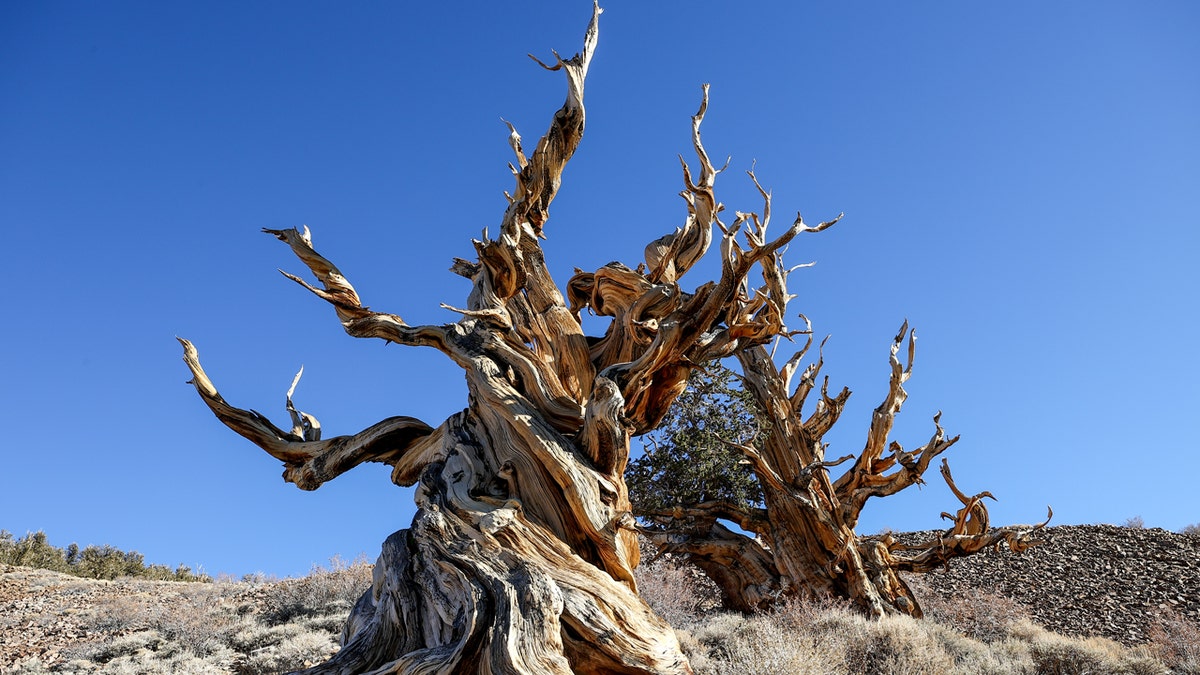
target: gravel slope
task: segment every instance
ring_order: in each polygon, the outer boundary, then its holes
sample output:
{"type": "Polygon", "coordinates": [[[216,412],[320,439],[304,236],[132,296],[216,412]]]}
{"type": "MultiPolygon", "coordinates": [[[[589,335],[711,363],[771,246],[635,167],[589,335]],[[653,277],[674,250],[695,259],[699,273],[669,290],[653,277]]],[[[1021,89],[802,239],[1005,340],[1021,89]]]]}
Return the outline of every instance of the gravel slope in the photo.
{"type": "MultiPolygon", "coordinates": [[[[1190,537],[1155,528],[1137,529],[1105,525],[1047,527],[1049,541],[1018,556],[1004,549],[953,561],[949,569],[921,576],[921,581],[934,592],[947,596],[958,594],[969,596],[980,591],[1006,596],[1025,608],[1043,626],[1058,633],[1074,636],[1100,635],[1128,645],[1145,643],[1150,622],[1157,613],[1170,609],[1200,624],[1200,537],[1190,537]]],[[[930,533],[913,533],[900,536],[907,541],[917,540],[930,533]]]]}

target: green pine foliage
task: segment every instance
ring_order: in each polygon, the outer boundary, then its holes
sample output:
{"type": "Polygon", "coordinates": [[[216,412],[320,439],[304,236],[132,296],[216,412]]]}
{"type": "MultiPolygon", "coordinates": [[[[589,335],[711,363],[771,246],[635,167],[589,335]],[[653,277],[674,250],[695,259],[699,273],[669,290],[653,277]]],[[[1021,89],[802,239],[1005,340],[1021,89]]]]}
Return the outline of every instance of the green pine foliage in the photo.
{"type": "Polygon", "coordinates": [[[126,552],[109,545],[80,547],[74,543],[63,549],[50,544],[44,532],[27,533],[24,537],[16,538],[6,530],[0,530],[0,563],[50,570],[86,578],[111,580],[124,577],[170,581],[205,582],[213,581],[208,575],[194,573],[187,565],[181,565],[174,570],[164,565],[146,565],[142,554],[135,551],[126,552]]]}
{"type": "Polygon", "coordinates": [[[715,362],[692,372],[686,391],[676,400],[657,430],[646,436],[643,456],[629,463],[626,478],[635,513],[650,513],[668,510],[676,506],[702,503],[708,501],[729,501],[742,506],[758,506],[762,501],[761,490],[749,466],[743,462],[739,452],[727,446],[726,442],[753,446],[767,423],[749,394],[742,390],[736,374],[719,363],[715,362]]]}

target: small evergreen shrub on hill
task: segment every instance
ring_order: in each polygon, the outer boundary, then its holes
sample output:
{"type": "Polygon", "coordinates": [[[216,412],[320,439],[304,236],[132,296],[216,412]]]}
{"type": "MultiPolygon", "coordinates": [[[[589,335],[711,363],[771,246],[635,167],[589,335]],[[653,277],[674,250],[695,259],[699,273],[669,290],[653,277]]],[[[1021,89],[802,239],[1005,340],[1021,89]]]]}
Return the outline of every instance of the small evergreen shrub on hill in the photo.
{"type": "Polygon", "coordinates": [[[45,533],[40,531],[16,538],[6,530],[0,530],[0,564],[8,564],[49,570],[86,578],[113,580],[122,577],[128,577],[163,581],[212,582],[211,577],[202,573],[195,573],[187,566],[182,564],[173,570],[166,566],[156,564],[146,565],[142,554],[135,551],[126,552],[109,545],[97,546],[91,545],[81,549],[74,542],[64,549],[50,544],[45,533]]]}

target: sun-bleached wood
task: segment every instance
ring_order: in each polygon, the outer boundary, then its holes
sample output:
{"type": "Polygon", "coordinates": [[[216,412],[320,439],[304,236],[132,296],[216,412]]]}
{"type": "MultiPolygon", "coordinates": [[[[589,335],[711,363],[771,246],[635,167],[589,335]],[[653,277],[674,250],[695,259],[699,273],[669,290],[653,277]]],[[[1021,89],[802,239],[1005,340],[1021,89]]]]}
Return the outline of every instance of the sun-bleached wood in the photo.
{"type": "MultiPolygon", "coordinates": [[[[410,326],[399,315],[367,309],[345,274],[316,250],[309,228],[264,230],[286,243],[317,281],[283,274],[330,304],[348,335],[439,350],[464,370],[469,393],[469,406],[435,428],[411,417],[392,417],[355,434],[325,438],[316,417],[293,406],[294,381],[286,399],[292,430],[280,429],[259,413],[226,403],[200,363],[195,346],[180,339],[196,391],[221,422],[284,463],[284,479],[310,490],[365,461],[389,464],[397,485],[417,485],[414,522],[385,541],[372,588],[353,609],[338,654],[309,673],[691,673],[673,631],[638,598],[632,570],[638,565],[638,538],[623,477],[631,435],[652,427],[688,375],[680,352],[695,348],[707,327],[686,323],[671,331],[666,344],[642,327],[636,336],[615,333],[595,350],[579,324],[579,281],[569,306],[548,272],[540,245],[565,166],[579,144],[585,125],[584,83],[597,44],[600,7],[594,6],[581,54],[540,64],[567,77],[567,97],[530,155],[525,154],[518,131],[509,124],[515,183],[494,239],[486,232],[473,243],[477,261],[455,260],[451,270],[473,281],[464,308],[442,305],[460,317],[443,325],[410,326]]],[[[666,302],[651,302],[603,283],[581,300],[587,307],[604,294],[615,313],[651,311],[663,319],[682,314],[679,292],[666,302]]],[[[663,273],[677,275],[703,253],[704,237],[693,233],[655,258],[663,273]]],[[[735,293],[732,269],[719,298],[710,293],[699,298],[711,324],[735,293]]],[[[643,281],[632,285],[640,295],[662,296],[664,288],[643,281]]],[[[714,210],[711,204],[696,210],[707,220],[714,210]]]]}
{"type": "MultiPolygon", "coordinates": [[[[693,165],[681,159],[686,214],[681,226],[649,243],[637,268],[611,263],[591,272],[576,271],[561,293],[549,272],[541,245],[564,168],[578,146],[585,127],[584,84],[598,40],[599,6],[594,6],[580,54],[540,65],[567,77],[567,98],[530,154],[516,128],[507,121],[514,183],[494,238],[486,231],[473,242],[475,260],[455,259],[450,270],[473,283],[463,307],[442,304],[456,318],[440,325],[410,325],[398,314],[369,310],[338,266],[317,252],[310,229],[269,229],[308,269],[316,283],[284,271],[284,275],[331,305],[348,335],[437,350],[463,370],[469,394],[467,407],[435,427],[410,417],[391,417],[354,434],[330,437],[314,415],[297,409],[292,399],[300,373],[287,392],[291,430],[280,429],[259,413],[227,403],[201,365],[195,346],[180,338],[196,392],[221,422],[284,463],[284,479],[310,491],[363,462],[387,463],[397,486],[415,485],[416,514],[410,526],[384,541],[372,588],[352,609],[338,654],[307,673],[691,673],[674,632],[638,598],[633,572],[639,562],[638,531],[624,478],[631,438],[657,426],[697,364],[735,355],[742,360],[750,386],[765,388],[783,423],[762,453],[746,448],[747,457],[770,487],[767,509],[750,512],[728,504],[695,505],[693,518],[706,521],[704,545],[713,576],[753,607],[801,583],[816,588],[835,584],[812,555],[788,560],[778,554],[787,544],[813,553],[845,550],[862,563],[821,558],[821,564],[849,565],[860,588],[875,588],[864,554],[888,562],[892,544],[864,552],[853,536],[853,519],[865,498],[893,491],[920,475],[880,482],[882,440],[872,442],[856,464],[865,467],[834,494],[820,450],[819,436],[835,419],[845,397],[823,397],[816,413],[803,422],[797,414],[816,374],[810,367],[795,395],[785,394],[796,360],[777,373],[764,347],[778,337],[795,335],[783,323],[788,296],[781,250],[800,234],[823,231],[840,217],[810,227],[799,215],[776,237],[767,236],[770,197],[763,215],[740,213],[727,225],[714,190],[718,173],[702,144],[700,129],[708,108],[707,84],[692,123],[693,165]],[[719,235],[719,277],[686,292],[679,281],[711,247],[719,235]],[[585,336],[580,318],[583,311],[612,319],[603,337],[585,336]],[[768,549],[716,521],[730,518],[771,543],[768,549]],[[842,510],[804,507],[808,501],[836,498],[842,510]],[[800,528],[778,528],[779,504],[800,528]],[[749,278],[757,270],[764,283],[755,289],[749,278]]],[[[921,465],[949,446],[939,431],[929,446],[913,455],[893,454],[892,461],[921,465]]],[[[966,498],[960,520],[968,531],[984,512],[979,498],[966,498]]],[[[898,400],[881,407],[875,426],[884,438],[898,400]]],[[[910,563],[914,568],[936,564],[938,556],[928,547],[910,563]]],[[[983,546],[981,535],[967,535],[953,546],[983,546]]],[[[889,401],[903,393],[896,384],[889,401]]]]}

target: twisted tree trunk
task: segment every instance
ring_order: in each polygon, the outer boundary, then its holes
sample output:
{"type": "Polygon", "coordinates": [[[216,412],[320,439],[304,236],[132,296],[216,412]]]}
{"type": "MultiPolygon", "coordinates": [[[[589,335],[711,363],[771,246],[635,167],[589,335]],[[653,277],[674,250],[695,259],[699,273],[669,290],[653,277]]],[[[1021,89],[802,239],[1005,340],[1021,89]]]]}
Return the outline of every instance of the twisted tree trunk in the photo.
{"type": "Polygon", "coordinates": [[[637,271],[616,263],[570,279],[565,300],[548,272],[540,245],[562,172],[584,133],[584,83],[597,42],[600,8],[596,6],[580,54],[542,67],[566,74],[568,98],[530,156],[524,152],[519,134],[510,125],[515,185],[496,237],[473,241],[478,260],[455,259],[451,270],[473,281],[465,309],[442,305],[462,316],[456,323],[410,327],[400,316],[366,308],[345,276],[315,250],[309,230],[264,230],[285,242],[316,278],[317,285],[284,274],[331,304],[349,335],[439,350],[464,370],[469,392],[469,407],[434,428],[410,417],[392,417],[353,435],[322,439],[318,421],[286,401],[294,426],[285,432],[256,412],[227,404],[206,374],[191,343],[181,340],[196,390],[221,422],[285,463],[284,479],[310,491],[364,461],[389,464],[396,485],[417,485],[415,520],[384,543],[372,589],[357,604],[346,627],[342,651],[310,673],[690,673],[672,630],[637,597],[633,571],[638,563],[637,531],[623,474],[629,455],[629,438],[654,428],[682,388],[693,365],[767,342],[783,329],[779,301],[748,294],[746,277],[757,265],[768,278],[776,273],[777,251],[800,232],[813,231],[799,218],[776,240],[767,240],[765,226],[747,228],[745,249],[735,238],[739,230],[720,224],[713,186],[716,173],[699,139],[708,93],[692,123],[698,175],[683,164],[687,216],[682,226],[651,243],[637,271]],[[723,230],[721,277],[688,294],[677,281],[708,250],[714,224],[723,230]],[[580,310],[613,318],[605,336],[590,339],[582,332],[580,310]]]}
{"type": "Polygon", "coordinates": [[[941,514],[954,524],[937,538],[915,546],[900,543],[890,535],[858,536],[854,529],[868,499],[889,496],[920,482],[931,461],[955,444],[959,437],[946,438],[938,413],[934,418],[935,432],[927,443],[910,452],[888,439],[895,418],[907,396],[902,384],[911,376],[916,341],[906,322],[892,343],[889,392],[872,417],[865,446],[850,469],[834,482],[828,470],[854,458],[854,454],[827,461],[823,436],[837,421],[850,394],[848,388],[830,397],[826,377],[813,410],[805,419],[802,407],[815,387],[824,359],[807,365],[794,391],[789,383],[812,344],[811,329],[806,344],[778,370],[765,347],[755,346],[737,351],[745,386],[769,421],[758,447],[731,443],[748,461],[762,489],[763,507],[725,503],[688,504],[671,510],[644,514],[659,525],[647,531],[660,550],[686,555],[720,585],[730,606],[746,611],[763,609],[788,596],[830,596],[848,599],[873,617],[895,612],[921,617],[920,605],[899,573],[926,572],[948,565],[950,560],[1006,544],[1016,553],[1040,542],[1038,532],[1049,522],[992,529],[983,499],[993,497],[988,491],[969,497],[958,489],[943,458],[940,473],[963,506],[954,514],[941,514]],[[907,365],[897,356],[907,336],[907,365]],[[739,524],[742,534],[723,526],[721,519],[739,524]]]}

